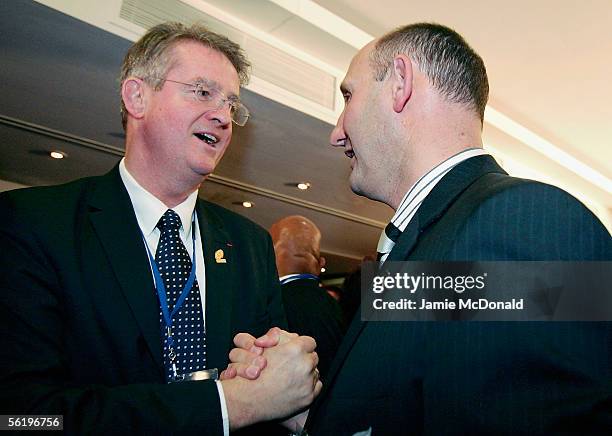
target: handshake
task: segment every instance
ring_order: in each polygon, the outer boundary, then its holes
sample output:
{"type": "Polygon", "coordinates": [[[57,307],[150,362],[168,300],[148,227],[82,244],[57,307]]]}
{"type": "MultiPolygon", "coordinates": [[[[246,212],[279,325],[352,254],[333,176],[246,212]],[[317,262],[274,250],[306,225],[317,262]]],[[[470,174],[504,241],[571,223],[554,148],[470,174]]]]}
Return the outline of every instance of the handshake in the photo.
{"type": "Polygon", "coordinates": [[[275,327],[258,339],[246,333],[239,333],[234,339],[235,348],[230,352],[230,365],[222,372],[220,377],[227,406],[230,430],[235,430],[258,422],[276,419],[287,419],[283,424],[292,430],[304,424],[307,414],[305,410],[320,392],[322,388],[317,367],[318,357],[315,351],[316,343],[313,338],[290,333],[275,327]]]}

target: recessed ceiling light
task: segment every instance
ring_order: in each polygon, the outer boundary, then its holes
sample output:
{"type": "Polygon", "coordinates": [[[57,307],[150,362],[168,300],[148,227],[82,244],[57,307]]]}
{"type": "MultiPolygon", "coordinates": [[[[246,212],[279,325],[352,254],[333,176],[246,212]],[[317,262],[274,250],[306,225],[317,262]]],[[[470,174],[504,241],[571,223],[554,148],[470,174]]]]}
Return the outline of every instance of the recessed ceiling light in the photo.
{"type": "Polygon", "coordinates": [[[301,183],[297,183],[296,187],[301,190],[306,190],[310,188],[311,187],[311,183],[309,182],[299,182],[301,183]]]}
{"type": "Polygon", "coordinates": [[[62,159],[68,156],[67,155],[67,154],[61,151],[51,151],[49,154],[50,157],[56,159],[62,159]]]}
{"type": "Polygon", "coordinates": [[[250,208],[254,206],[254,203],[253,203],[249,201],[243,201],[242,204],[242,206],[246,208],[250,208]]]}
{"type": "Polygon", "coordinates": [[[326,268],[324,267],[322,267],[320,271],[322,272],[320,273],[322,273],[326,272],[326,268]]]}

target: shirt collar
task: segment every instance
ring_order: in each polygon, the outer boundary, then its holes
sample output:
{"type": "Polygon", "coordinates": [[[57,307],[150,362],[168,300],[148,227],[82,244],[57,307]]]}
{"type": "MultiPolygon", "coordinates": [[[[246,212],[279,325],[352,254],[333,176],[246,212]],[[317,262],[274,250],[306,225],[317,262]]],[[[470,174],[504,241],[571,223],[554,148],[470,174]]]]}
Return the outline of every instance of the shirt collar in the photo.
{"type": "Polygon", "coordinates": [[[290,274],[279,277],[279,281],[281,281],[295,277],[299,275],[300,274],[294,273],[296,274],[290,274]]]}
{"type": "MultiPolygon", "coordinates": [[[[125,165],[125,158],[122,158],[119,165],[119,170],[121,178],[131,199],[138,223],[145,237],[148,236],[156,230],[156,226],[160,218],[169,209],[166,205],[156,197],[141,186],[129,172],[125,165]]],[[[192,222],[192,218],[197,198],[197,190],[195,190],[180,204],[172,208],[179,216],[181,220],[183,234],[190,234],[192,222]]]]}
{"type": "Polygon", "coordinates": [[[289,283],[296,280],[303,279],[315,280],[319,283],[320,279],[318,276],[308,273],[292,273],[294,274],[290,274],[279,277],[279,282],[280,280],[281,285],[289,283]]]}
{"type": "Polygon", "coordinates": [[[400,231],[404,231],[415,214],[419,207],[426,197],[441,179],[453,168],[460,163],[470,158],[489,153],[481,148],[471,148],[462,151],[450,157],[436,166],[420,178],[407,192],[404,196],[390,222],[394,224],[400,231]]]}

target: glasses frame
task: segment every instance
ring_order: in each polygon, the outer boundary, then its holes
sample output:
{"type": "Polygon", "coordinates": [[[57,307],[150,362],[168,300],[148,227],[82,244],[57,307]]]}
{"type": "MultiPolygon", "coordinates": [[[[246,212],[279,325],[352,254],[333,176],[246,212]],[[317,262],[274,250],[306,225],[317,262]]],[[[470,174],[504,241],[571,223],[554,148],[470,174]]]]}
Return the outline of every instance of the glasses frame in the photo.
{"type": "Polygon", "coordinates": [[[218,100],[218,103],[214,106],[215,110],[221,109],[225,103],[229,103],[232,122],[241,127],[245,126],[250,116],[250,112],[246,106],[238,99],[233,98],[229,98],[221,91],[217,89],[205,87],[205,83],[188,83],[160,77],[149,77],[152,79],[160,80],[192,87],[192,91],[196,100],[205,103],[209,103],[218,100]],[[210,93],[210,97],[206,98],[197,92],[201,89],[204,89],[210,93]]]}

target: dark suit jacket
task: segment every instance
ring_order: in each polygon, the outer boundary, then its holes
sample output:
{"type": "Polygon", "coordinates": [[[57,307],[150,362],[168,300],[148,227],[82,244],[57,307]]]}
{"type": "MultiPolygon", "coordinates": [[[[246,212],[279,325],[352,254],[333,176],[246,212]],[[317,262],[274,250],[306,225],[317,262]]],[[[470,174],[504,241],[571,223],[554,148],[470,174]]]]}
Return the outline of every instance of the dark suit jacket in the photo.
{"type": "MultiPolygon", "coordinates": [[[[0,348],[0,414],[64,414],[66,431],[71,434],[118,433],[149,434],[222,434],[221,411],[216,387],[213,382],[188,382],[168,385],[164,382],[158,302],[144,245],[129,197],[116,168],[106,175],[79,180],[62,186],[26,189],[0,194],[0,321],[2,340],[0,348]]],[[[206,276],[207,361],[209,367],[225,368],[234,335],[242,330],[258,336],[274,325],[286,325],[274,259],[273,247],[267,232],[248,220],[213,204],[199,200],[196,207],[203,242],[206,276]],[[214,251],[223,249],[227,263],[215,263],[214,251]]]]}
{"type": "MultiPolygon", "coordinates": [[[[427,434],[433,435],[520,434],[598,434],[612,429],[612,323],[566,322],[361,322],[358,312],[332,364],[328,385],[311,409],[307,426],[313,435],[348,435],[370,428],[373,435],[427,434]]],[[[410,260],[612,260],[612,244],[609,233],[591,213],[567,193],[548,185],[510,177],[487,155],[464,161],[447,174],[428,196],[390,254],[387,261],[410,260]]]]}
{"type": "Polygon", "coordinates": [[[281,285],[283,303],[286,313],[290,331],[312,337],[316,340],[317,346],[316,351],[319,358],[318,368],[323,381],[325,381],[330,365],[343,337],[342,316],[341,310],[338,304],[324,289],[319,286],[317,281],[312,279],[299,279],[281,285]]]}

